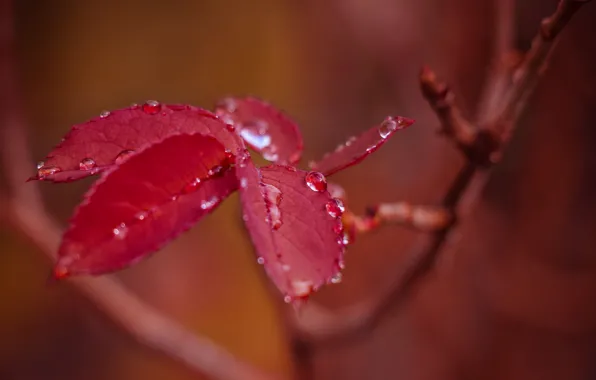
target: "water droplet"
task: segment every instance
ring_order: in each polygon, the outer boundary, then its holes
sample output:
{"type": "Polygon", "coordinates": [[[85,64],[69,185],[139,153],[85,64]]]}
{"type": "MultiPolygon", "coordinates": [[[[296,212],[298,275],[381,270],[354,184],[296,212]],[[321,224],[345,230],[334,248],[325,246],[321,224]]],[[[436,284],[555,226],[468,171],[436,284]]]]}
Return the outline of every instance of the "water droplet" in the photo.
{"type": "Polygon", "coordinates": [[[221,176],[225,170],[224,167],[218,165],[218,166],[213,167],[213,168],[208,170],[208,176],[211,177],[221,176]]]}
{"type": "Polygon", "coordinates": [[[393,132],[398,129],[398,123],[391,117],[390,117],[383,121],[379,127],[379,135],[384,139],[388,137],[393,132]]]}
{"type": "Polygon", "coordinates": [[[235,132],[235,127],[233,124],[233,120],[230,118],[219,117],[226,123],[226,129],[230,132],[235,132]]]}
{"type": "Polygon", "coordinates": [[[200,206],[202,210],[209,210],[215,206],[219,200],[217,196],[214,196],[207,200],[202,201],[200,206]]]}
{"type": "Polygon", "coordinates": [[[287,171],[291,172],[295,172],[298,170],[293,166],[287,166],[285,167],[287,171]]]}
{"type": "Polygon", "coordinates": [[[235,99],[230,97],[222,99],[216,103],[214,110],[214,113],[219,116],[220,115],[227,113],[233,113],[236,111],[237,107],[237,103],[235,99]]]}
{"type": "Polygon", "coordinates": [[[258,257],[257,259],[257,263],[260,265],[264,265],[265,263],[265,259],[262,257],[258,257]]]}
{"type": "Polygon", "coordinates": [[[89,158],[85,158],[81,160],[79,164],[79,169],[82,170],[88,170],[92,169],[96,166],[96,162],[93,159],[89,158]]]}
{"type": "Polygon", "coordinates": [[[247,214],[243,214],[242,217],[242,218],[244,222],[248,222],[249,220],[249,216],[247,214]]]}
{"type": "Polygon", "coordinates": [[[157,101],[153,100],[149,100],[143,104],[142,109],[144,112],[150,115],[154,115],[158,113],[161,109],[161,104],[157,101]]]}
{"type": "Polygon", "coordinates": [[[148,217],[148,213],[145,211],[141,211],[134,215],[135,219],[136,219],[140,221],[144,220],[148,217]]]}
{"type": "Polygon", "coordinates": [[[258,150],[262,150],[271,144],[271,136],[267,133],[268,127],[267,123],[258,119],[257,121],[248,122],[237,125],[240,129],[239,134],[245,142],[253,147],[258,150]]]}
{"type": "Polygon", "coordinates": [[[100,118],[104,119],[108,117],[110,115],[110,111],[106,110],[102,110],[104,111],[101,111],[100,116],[99,114],[100,118]]]}
{"type": "Polygon", "coordinates": [[[250,159],[250,154],[247,149],[243,151],[238,158],[238,164],[240,168],[242,168],[246,167],[247,164],[250,159]]]}
{"type": "Polygon", "coordinates": [[[39,178],[42,179],[49,175],[52,175],[61,171],[61,169],[57,167],[53,166],[41,166],[43,167],[39,168],[37,173],[39,178]]]}
{"type": "Polygon", "coordinates": [[[343,235],[338,238],[338,244],[341,245],[345,246],[351,243],[350,237],[347,231],[344,231],[343,235]]]}
{"type": "Polygon", "coordinates": [[[280,190],[276,187],[272,185],[268,184],[262,184],[262,189],[266,202],[268,209],[268,216],[270,225],[273,230],[277,230],[282,226],[283,222],[280,208],[278,206],[280,205],[282,198],[282,194],[280,190]]]}
{"type": "Polygon", "coordinates": [[[327,188],[327,184],[325,176],[319,172],[312,171],[307,173],[305,177],[305,181],[308,187],[312,190],[316,192],[324,192],[327,188]]]}
{"type": "Polygon", "coordinates": [[[327,212],[331,217],[336,218],[341,217],[341,216],[345,210],[345,207],[341,201],[342,200],[336,199],[331,199],[326,203],[325,207],[327,212]]]}
{"type": "Polygon", "coordinates": [[[131,102],[130,107],[132,110],[138,109],[139,105],[136,103],[132,103],[131,102]]]}
{"type": "Polygon", "coordinates": [[[121,223],[118,227],[114,228],[112,232],[113,232],[114,237],[118,238],[119,239],[123,239],[126,237],[128,230],[128,228],[125,223],[121,223]]]}
{"type": "Polygon", "coordinates": [[[187,194],[196,191],[201,182],[201,180],[200,178],[196,178],[189,183],[190,184],[185,185],[182,191],[183,194],[187,194]]]}
{"type": "Polygon", "coordinates": [[[281,269],[285,272],[289,272],[291,268],[290,266],[286,264],[282,264],[281,267],[281,269]]]}
{"type": "Polygon", "coordinates": [[[284,296],[284,302],[289,304],[290,303],[292,302],[292,297],[288,295],[284,296]]]}
{"type": "Polygon", "coordinates": [[[333,232],[338,235],[342,234],[344,231],[343,223],[342,223],[341,219],[338,219],[336,224],[335,224],[333,228],[333,232]]]}
{"type": "Polygon", "coordinates": [[[235,156],[232,152],[231,150],[227,149],[223,152],[225,153],[225,158],[223,162],[222,161],[222,166],[228,167],[232,165],[235,161],[235,156]]]}
{"type": "Polygon", "coordinates": [[[343,259],[338,259],[336,262],[337,265],[340,270],[346,269],[345,268],[345,263],[343,259]]]}
{"type": "Polygon", "coordinates": [[[39,161],[36,165],[36,169],[38,169],[38,170],[42,168],[45,164],[44,161],[39,161]]]}
{"type": "Polygon", "coordinates": [[[337,272],[333,277],[331,277],[330,281],[332,284],[336,284],[341,283],[343,277],[341,272],[337,272]]]}
{"type": "Polygon", "coordinates": [[[277,151],[278,150],[276,145],[271,144],[263,148],[262,153],[263,158],[268,161],[273,162],[277,161],[279,158],[277,151]]]}
{"type": "MultiPolygon", "coordinates": [[[[335,152],[339,152],[343,150],[345,147],[345,145],[343,144],[341,144],[337,146],[335,150],[335,152]]],[[[326,158],[324,157],[329,156],[327,154],[322,158],[326,158]]]]}
{"type": "Polygon", "coordinates": [[[172,201],[176,201],[179,197],[179,195],[174,195],[172,196],[171,196],[170,200],[172,201]]]}
{"type": "Polygon", "coordinates": [[[115,160],[115,163],[118,165],[122,163],[127,160],[130,156],[134,154],[134,151],[132,150],[122,150],[118,155],[115,160]]]}
{"type": "Polygon", "coordinates": [[[355,136],[351,136],[345,143],[345,147],[347,147],[351,145],[352,145],[352,143],[356,141],[356,137],[355,136]]]}
{"type": "Polygon", "coordinates": [[[248,185],[248,181],[246,177],[245,179],[244,177],[240,179],[240,188],[245,189],[246,189],[248,185]]]}
{"type": "Polygon", "coordinates": [[[301,298],[306,297],[313,291],[313,285],[311,281],[299,280],[294,280],[291,284],[293,291],[296,296],[297,297],[301,298]]]}

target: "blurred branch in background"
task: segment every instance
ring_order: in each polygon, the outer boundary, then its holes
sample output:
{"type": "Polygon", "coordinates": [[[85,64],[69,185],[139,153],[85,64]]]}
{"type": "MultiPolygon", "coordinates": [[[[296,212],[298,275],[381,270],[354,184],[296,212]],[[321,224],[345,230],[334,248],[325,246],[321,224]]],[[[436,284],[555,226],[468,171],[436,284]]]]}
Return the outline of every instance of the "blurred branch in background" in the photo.
{"type": "MultiPolygon", "coordinates": [[[[476,124],[463,118],[448,87],[439,81],[430,69],[423,69],[420,80],[423,93],[440,120],[442,126],[441,130],[461,148],[467,159],[445,194],[441,206],[458,218],[465,217],[474,204],[490,173],[489,168],[496,163],[523,111],[529,97],[546,66],[559,34],[577,10],[590,0],[561,0],[554,14],[543,20],[538,33],[519,67],[513,72],[509,70],[498,70],[493,74],[504,78],[493,78],[488,81],[480,110],[490,117],[481,114],[478,118],[483,122],[476,124]],[[502,83],[510,83],[505,88],[502,83]]],[[[454,231],[455,223],[451,223],[448,227],[428,235],[410,252],[408,265],[399,268],[379,296],[338,312],[329,312],[316,305],[307,306],[300,315],[295,317],[297,333],[296,339],[302,341],[302,354],[311,352],[305,346],[313,349],[322,344],[333,344],[360,337],[374,329],[388,311],[398,306],[420,279],[428,273],[454,231]]],[[[495,25],[497,42],[493,59],[497,66],[504,60],[503,55],[510,54],[513,22],[508,20],[512,18],[513,6],[511,1],[494,0],[498,10],[495,25]]]]}
{"type": "MultiPolygon", "coordinates": [[[[25,183],[25,179],[33,164],[26,139],[26,125],[20,98],[19,82],[14,51],[13,12],[11,0],[2,0],[0,12],[0,45],[0,106],[2,141],[2,161],[9,188],[8,194],[0,194],[0,202],[7,224],[24,235],[53,261],[55,261],[61,233],[61,229],[46,211],[36,183],[25,183]]],[[[215,379],[239,380],[275,379],[277,377],[264,373],[250,365],[239,360],[207,338],[197,336],[141,300],[125,288],[116,280],[108,276],[93,278],[82,278],[68,281],[125,331],[141,343],[167,356],[184,364],[192,370],[215,379]]]]}

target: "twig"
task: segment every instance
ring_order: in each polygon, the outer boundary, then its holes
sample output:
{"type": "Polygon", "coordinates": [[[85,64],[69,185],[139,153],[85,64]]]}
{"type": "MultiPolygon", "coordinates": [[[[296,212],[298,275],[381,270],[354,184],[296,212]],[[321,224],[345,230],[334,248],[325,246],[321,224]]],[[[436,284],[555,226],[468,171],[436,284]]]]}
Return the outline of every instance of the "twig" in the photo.
{"type": "MultiPolygon", "coordinates": [[[[72,285],[102,310],[105,314],[125,331],[141,343],[167,356],[184,364],[190,369],[198,373],[205,374],[215,379],[235,380],[239,379],[250,380],[273,379],[277,377],[265,373],[250,365],[239,360],[207,338],[197,336],[141,300],[125,288],[116,280],[108,276],[94,278],[82,278],[69,281],[72,285]]],[[[3,162],[10,189],[10,195],[0,197],[7,212],[6,219],[9,225],[18,230],[50,258],[55,260],[61,232],[56,222],[52,220],[45,210],[35,183],[24,184],[24,178],[33,165],[26,141],[18,90],[13,50],[12,5],[10,1],[5,0],[0,2],[0,77],[1,81],[0,98],[2,122],[2,146],[3,162]]]]}
{"type": "MultiPolygon", "coordinates": [[[[453,223],[449,227],[423,238],[408,256],[410,260],[405,267],[401,267],[376,299],[364,302],[339,313],[328,313],[316,307],[304,309],[300,317],[296,317],[297,331],[296,339],[302,339],[312,345],[319,343],[337,343],[360,336],[374,328],[387,311],[398,306],[422,277],[428,273],[457,224],[453,223]]],[[[557,36],[578,8],[588,1],[572,0],[561,0],[555,14],[543,21],[538,35],[520,67],[516,72],[513,84],[498,103],[504,105],[496,114],[498,120],[487,126],[480,126],[474,150],[495,158],[494,151],[503,149],[513,128],[546,64],[548,58],[555,44],[557,36]]],[[[442,206],[461,217],[476,200],[490,173],[470,158],[456,176],[442,202],[442,206]]],[[[467,131],[474,130],[467,121],[462,122],[456,110],[452,97],[446,96],[448,102],[433,104],[433,96],[426,96],[450,138],[453,138],[459,146],[468,149],[471,140],[467,131]]],[[[431,76],[430,80],[437,96],[446,93],[436,81],[436,77],[431,76]]],[[[421,86],[428,89],[429,76],[426,68],[421,76],[421,86]]]]}

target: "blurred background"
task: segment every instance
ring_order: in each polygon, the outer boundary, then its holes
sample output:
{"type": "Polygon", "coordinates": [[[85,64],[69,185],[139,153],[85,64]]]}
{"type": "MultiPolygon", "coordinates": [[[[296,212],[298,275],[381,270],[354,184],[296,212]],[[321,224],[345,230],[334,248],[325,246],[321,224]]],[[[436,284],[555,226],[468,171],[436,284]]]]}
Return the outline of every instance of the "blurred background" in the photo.
{"type": "MultiPolygon", "coordinates": [[[[72,126],[102,112],[149,99],[211,107],[217,99],[229,94],[253,94],[271,101],[300,122],[305,141],[304,163],[317,158],[352,135],[374,125],[390,114],[411,117],[418,121],[361,164],[334,177],[347,191],[349,206],[360,213],[369,204],[401,200],[429,204],[437,203],[463,160],[450,143],[436,136],[437,120],[419,92],[417,77],[421,64],[428,64],[452,86],[465,113],[473,118],[489,66],[496,1],[482,0],[319,0],[55,1],[16,0],[15,20],[19,71],[33,157],[40,160],[72,126]]],[[[340,347],[314,351],[315,379],[596,379],[596,102],[596,3],[581,10],[565,31],[550,66],[529,105],[511,145],[471,215],[463,221],[458,238],[400,308],[393,311],[371,335],[340,347]]],[[[293,363],[279,312],[280,300],[273,299],[239,219],[238,196],[232,196],[211,216],[147,260],[116,275],[142,299],[245,360],[272,372],[291,374],[293,363]]],[[[68,285],[45,286],[51,266],[45,256],[6,225],[0,225],[0,380],[39,379],[197,379],[193,373],[134,342],[68,285]]],[[[334,310],[373,296],[404,261],[405,253],[419,233],[396,227],[387,227],[361,238],[349,249],[343,283],[323,289],[312,298],[334,310]]],[[[40,184],[48,209],[64,226],[92,179],[66,185],[40,184]]],[[[516,48],[527,49],[541,18],[553,12],[557,1],[523,0],[516,5],[516,48]]]]}

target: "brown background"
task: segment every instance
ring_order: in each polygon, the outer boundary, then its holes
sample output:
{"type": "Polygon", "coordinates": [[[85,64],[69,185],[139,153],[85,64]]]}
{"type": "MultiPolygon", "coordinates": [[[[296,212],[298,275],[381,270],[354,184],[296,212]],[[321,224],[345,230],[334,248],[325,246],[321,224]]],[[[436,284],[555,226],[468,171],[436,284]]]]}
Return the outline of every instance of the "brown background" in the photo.
{"type": "MultiPolygon", "coordinates": [[[[305,161],[319,157],[347,137],[375,124],[389,113],[413,117],[419,122],[362,164],[335,176],[347,190],[350,206],[361,212],[366,205],[382,201],[437,202],[461,159],[449,143],[435,136],[437,121],[421,97],[416,80],[420,65],[427,63],[452,84],[467,115],[473,115],[488,65],[491,43],[492,4],[488,1],[325,0],[83,1],[18,1],[16,17],[19,61],[33,153],[41,159],[71,126],[103,111],[150,99],[207,106],[226,94],[257,94],[289,112],[301,125],[306,144],[305,161]]],[[[596,379],[596,62],[596,4],[587,5],[568,28],[504,158],[485,191],[483,201],[462,224],[460,242],[447,251],[401,309],[394,311],[371,336],[338,348],[316,350],[315,377],[323,379],[596,379]]],[[[215,213],[147,261],[116,275],[141,297],[200,334],[204,334],[246,360],[273,372],[290,373],[291,357],[276,308],[238,217],[238,198],[234,195],[215,213]]],[[[0,379],[190,379],[196,376],[132,341],[65,284],[48,288],[44,282],[51,266],[41,254],[3,225],[0,231],[0,379]]],[[[374,295],[401,263],[416,233],[393,226],[359,239],[350,249],[343,284],[323,289],[314,299],[334,309],[374,295]]],[[[65,185],[41,184],[50,211],[64,224],[91,181],[65,185]]],[[[517,8],[518,48],[527,48],[541,18],[555,9],[556,1],[521,1],[517,8]]]]}

